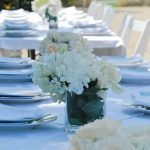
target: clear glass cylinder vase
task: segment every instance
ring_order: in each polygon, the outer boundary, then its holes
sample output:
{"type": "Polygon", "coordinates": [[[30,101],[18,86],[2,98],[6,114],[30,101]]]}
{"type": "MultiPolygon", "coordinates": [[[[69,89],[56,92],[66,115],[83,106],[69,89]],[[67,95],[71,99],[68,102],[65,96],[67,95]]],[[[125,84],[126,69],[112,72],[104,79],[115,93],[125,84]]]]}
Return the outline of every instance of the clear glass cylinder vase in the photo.
{"type": "Polygon", "coordinates": [[[81,126],[88,123],[93,121],[97,119],[101,119],[104,118],[105,114],[105,101],[107,93],[107,90],[105,89],[101,89],[101,90],[95,87],[90,87],[92,88],[86,88],[83,92],[82,94],[78,95],[74,93],[69,93],[68,91],[66,98],[66,130],[72,132],[73,132],[81,126]]]}
{"type": "Polygon", "coordinates": [[[50,20],[48,24],[49,24],[49,29],[58,29],[58,22],[53,20],[50,20]]]}

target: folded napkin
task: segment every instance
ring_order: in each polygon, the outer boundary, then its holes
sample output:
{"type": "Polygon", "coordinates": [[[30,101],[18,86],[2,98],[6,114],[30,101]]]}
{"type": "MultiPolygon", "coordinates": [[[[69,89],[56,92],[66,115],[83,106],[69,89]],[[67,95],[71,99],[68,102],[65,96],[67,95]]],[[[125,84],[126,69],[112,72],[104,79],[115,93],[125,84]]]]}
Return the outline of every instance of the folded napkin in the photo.
{"type": "Polygon", "coordinates": [[[0,81],[0,96],[30,96],[43,95],[43,93],[41,89],[36,85],[33,85],[35,84],[29,82],[21,84],[19,83],[12,83],[14,84],[8,83],[1,83],[0,81]]]}
{"type": "Polygon", "coordinates": [[[4,14],[21,14],[25,12],[25,10],[23,9],[11,10],[3,10],[5,9],[1,10],[1,13],[4,14]]]}
{"type": "Polygon", "coordinates": [[[16,28],[12,27],[7,30],[4,30],[0,33],[4,35],[2,36],[11,37],[30,37],[37,36],[37,32],[32,30],[27,30],[29,29],[25,30],[24,28],[21,27],[21,28],[16,27],[18,28],[14,27],[16,28]]]}
{"type": "Polygon", "coordinates": [[[32,82],[32,76],[14,76],[0,75],[0,82],[3,83],[18,83],[22,84],[26,82],[32,82]]]}
{"type": "Polygon", "coordinates": [[[25,75],[23,76],[31,75],[33,72],[32,68],[28,68],[24,69],[0,69],[0,75],[5,75],[16,76],[23,75],[21,76],[25,75]]]}
{"type": "Polygon", "coordinates": [[[105,27],[101,26],[102,27],[88,28],[90,27],[86,28],[75,28],[73,31],[74,33],[78,33],[89,36],[110,36],[115,35],[111,32],[112,31],[107,28],[109,27],[105,27]]]}
{"type": "Polygon", "coordinates": [[[100,20],[97,20],[93,21],[86,22],[82,21],[79,21],[73,24],[72,25],[76,28],[86,28],[90,27],[91,28],[100,27],[100,26],[104,27],[104,25],[102,21],[100,20]]]}
{"type": "Polygon", "coordinates": [[[68,17],[67,19],[69,20],[67,20],[69,24],[74,25],[79,22],[80,24],[80,22],[87,23],[85,22],[90,22],[94,21],[94,18],[91,16],[89,16],[85,15],[87,16],[82,15],[84,16],[80,15],[79,14],[78,18],[72,18],[75,16],[70,16],[70,21],[68,17]]]}
{"type": "Polygon", "coordinates": [[[4,14],[1,14],[2,18],[2,21],[5,22],[12,22],[13,24],[13,20],[15,22],[25,22],[27,19],[27,14],[16,14],[18,15],[14,14],[6,14],[8,15],[4,14]]]}
{"type": "Polygon", "coordinates": [[[139,105],[147,107],[150,107],[150,90],[145,91],[147,90],[143,91],[138,92],[140,93],[132,94],[132,98],[133,104],[139,105]]]}
{"type": "Polygon", "coordinates": [[[29,58],[18,58],[4,57],[0,57],[0,63],[20,63],[18,64],[27,63],[31,61],[31,59],[29,58]]]}
{"type": "Polygon", "coordinates": [[[137,56],[128,57],[120,56],[102,56],[102,58],[107,59],[108,62],[112,63],[117,66],[120,67],[127,67],[128,68],[142,65],[146,63],[147,62],[143,60],[145,59],[141,56],[137,55],[137,56]]]}
{"type": "Polygon", "coordinates": [[[29,58],[12,58],[4,57],[0,57],[0,69],[21,69],[28,68],[32,68],[32,63],[33,65],[34,60],[32,60],[29,58]]]}
{"type": "Polygon", "coordinates": [[[17,9],[19,10],[2,10],[1,13],[2,15],[9,18],[10,17],[11,18],[15,18],[13,19],[17,18],[21,18],[26,16],[27,12],[22,9],[17,9]]]}
{"type": "Polygon", "coordinates": [[[24,109],[11,106],[5,105],[0,103],[0,122],[3,121],[23,121],[27,120],[36,119],[42,117],[44,115],[41,110],[37,108],[38,109],[29,110],[31,109],[24,109]]]}
{"type": "Polygon", "coordinates": [[[27,19],[25,15],[24,17],[13,17],[15,18],[11,17],[5,17],[4,19],[4,23],[23,23],[21,24],[26,23],[27,19]]]}
{"type": "Polygon", "coordinates": [[[7,21],[6,23],[6,20],[3,24],[6,29],[21,29],[19,28],[24,29],[29,29],[33,26],[31,24],[26,21],[22,22],[16,21],[7,21]]]}
{"type": "Polygon", "coordinates": [[[150,84],[150,69],[146,67],[133,67],[135,68],[131,67],[133,68],[122,68],[121,67],[120,72],[122,75],[122,82],[125,83],[135,84],[148,85],[150,84]]]}

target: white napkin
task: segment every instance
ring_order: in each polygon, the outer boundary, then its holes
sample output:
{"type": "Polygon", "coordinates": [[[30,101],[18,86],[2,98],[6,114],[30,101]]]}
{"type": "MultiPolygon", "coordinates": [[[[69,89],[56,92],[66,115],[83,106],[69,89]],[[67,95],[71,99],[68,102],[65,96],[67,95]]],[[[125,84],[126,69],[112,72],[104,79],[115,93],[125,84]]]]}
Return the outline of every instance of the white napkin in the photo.
{"type": "Polygon", "coordinates": [[[93,26],[93,28],[96,27],[100,27],[100,26],[104,27],[103,22],[100,20],[96,20],[85,22],[84,20],[82,21],[74,22],[72,25],[76,28],[88,28],[88,27],[92,28],[93,26]]]}
{"type": "Polygon", "coordinates": [[[35,85],[32,83],[25,83],[21,84],[17,83],[16,84],[6,83],[0,83],[0,95],[5,95],[12,96],[10,95],[15,96],[29,96],[42,95],[43,93],[41,89],[36,85],[35,85]]]}
{"type": "Polygon", "coordinates": [[[148,68],[142,67],[137,67],[133,68],[122,68],[121,67],[120,72],[122,75],[122,81],[123,83],[127,83],[141,85],[149,85],[150,83],[150,70],[148,68]]]}
{"type": "Polygon", "coordinates": [[[34,110],[27,109],[23,109],[15,107],[2,104],[0,104],[0,121],[15,121],[24,120],[26,118],[31,118],[35,119],[43,116],[43,114],[40,109],[32,109],[34,110]]]}
{"type": "Polygon", "coordinates": [[[90,36],[94,35],[92,36],[106,36],[110,35],[110,36],[114,34],[106,27],[100,26],[102,27],[88,28],[90,27],[86,28],[76,28],[72,31],[75,33],[80,33],[84,35],[90,36]]]}
{"type": "Polygon", "coordinates": [[[17,21],[11,20],[13,21],[8,21],[6,22],[5,20],[4,25],[6,29],[7,29],[11,28],[10,29],[12,28],[13,30],[13,28],[18,29],[16,28],[21,29],[19,28],[24,29],[30,29],[31,24],[29,22],[25,21],[17,21]]]}
{"type": "Polygon", "coordinates": [[[28,63],[28,62],[32,60],[29,58],[18,58],[4,57],[0,57],[0,63],[28,63]]]}
{"type": "Polygon", "coordinates": [[[142,57],[138,55],[137,56],[129,57],[115,56],[103,56],[102,58],[108,59],[107,60],[111,63],[112,63],[117,66],[120,67],[128,67],[126,68],[131,67],[139,66],[146,63],[143,58],[144,57],[142,57]]]}
{"type": "Polygon", "coordinates": [[[29,75],[31,75],[33,72],[32,68],[28,68],[26,69],[18,69],[20,70],[16,69],[0,69],[0,75],[8,75],[13,76],[22,75],[26,75],[24,76],[29,75]]]}
{"type": "Polygon", "coordinates": [[[60,16],[67,15],[78,15],[84,13],[82,10],[77,10],[75,6],[70,6],[72,7],[68,7],[61,10],[60,11],[58,15],[60,16]]]}
{"type": "Polygon", "coordinates": [[[24,10],[24,9],[11,10],[4,10],[4,8],[1,12],[3,15],[3,13],[6,14],[18,14],[26,12],[24,10]]]}

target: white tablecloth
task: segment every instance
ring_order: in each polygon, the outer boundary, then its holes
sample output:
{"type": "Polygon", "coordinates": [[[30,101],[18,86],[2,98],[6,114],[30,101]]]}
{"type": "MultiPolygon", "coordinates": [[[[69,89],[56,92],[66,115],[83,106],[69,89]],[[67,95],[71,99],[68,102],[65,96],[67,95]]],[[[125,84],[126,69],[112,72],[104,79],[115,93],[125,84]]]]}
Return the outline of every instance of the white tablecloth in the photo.
{"type": "MultiPolygon", "coordinates": [[[[14,105],[16,106],[23,109],[30,108],[36,108],[36,107],[40,108],[45,112],[49,112],[58,115],[58,119],[54,122],[41,126],[40,127],[31,129],[32,128],[0,128],[0,149],[3,150],[55,150],[53,149],[60,150],[67,150],[68,144],[69,144],[69,140],[67,134],[65,133],[64,126],[64,114],[64,110],[65,105],[63,104],[59,104],[51,103],[48,101],[45,101],[37,103],[20,105],[14,105]]],[[[122,121],[122,122],[125,126],[139,124],[150,124],[150,116],[146,115],[145,116],[141,116],[141,112],[138,112],[134,110],[130,109],[127,108],[122,105],[122,101],[127,102],[131,98],[130,94],[146,89],[150,89],[150,86],[132,86],[126,85],[124,89],[126,89],[125,90],[124,94],[119,96],[111,93],[110,91],[108,94],[108,98],[106,103],[107,109],[106,117],[109,118],[122,121]]]]}
{"type": "MultiPolygon", "coordinates": [[[[37,49],[37,46],[38,48],[40,42],[45,38],[48,31],[48,28],[45,26],[38,25],[38,23],[37,22],[37,27],[35,26],[34,30],[36,29],[37,36],[19,37],[5,37],[1,36],[0,39],[0,48],[3,49],[11,50],[30,49],[37,49]]],[[[109,55],[125,55],[125,48],[121,38],[114,34],[109,34],[111,35],[103,36],[84,36],[84,38],[88,39],[92,48],[96,49],[96,52],[94,52],[98,55],[104,54],[109,55]]],[[[78,28],[74,28],[66,22],[61,21],[60,23],[59,21],[59,31],[71,32],[75,32],[77,29],[78,28]]],[[[34,18],[35,13],[30,13],[32,14],[32,18],[34,18]]],[[[85,30],[87,28],[81,28],[85,30]]],[[[78,29],[80,29],[79,27],[78,29]]],[[[35,24],[35,21],[34,22],[35,24]]],[[[93,29],[94,31],[94,28],[93,29]]]]}
{"type": "MultiPolygon", "coordinates": [[[[108,52],[104,52],[109,55],[111,53],[115,55],[125,55],[125,48],[122,41],[118,36],[114,35],[115,36],[84,36],[84,38],[88,39],[92,48],[97,49],[96,52],[96,54],[100,55],[102,50],[106,51],[108,52]]],[[[6,37],[0,37],[0,48],[5,49],[12,50],[29,49],[37,49],[37,46],[38,48],[40,42],[45,38],[45,35],[42,36],[32,37],[14,38],[6,37]]]]}

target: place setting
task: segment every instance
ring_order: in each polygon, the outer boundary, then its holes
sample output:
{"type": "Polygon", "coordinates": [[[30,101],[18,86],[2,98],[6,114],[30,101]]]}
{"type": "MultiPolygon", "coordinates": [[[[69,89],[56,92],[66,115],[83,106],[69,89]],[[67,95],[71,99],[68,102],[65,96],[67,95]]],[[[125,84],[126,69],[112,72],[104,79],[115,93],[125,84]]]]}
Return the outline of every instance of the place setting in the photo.
{"type": "Polygon", "coordinates": [[[24,109],[13,106],[5,105],[7,104],[1,104],[0,102],[0,127],[6,128],[25,127],[29,127],[31,128],[40,126],[40,125],[48,123],[56,120],[58,116],[47,113],[42,112],[41,110],[37,108],[35,109],[24,109]]]}
{"type": "Polygon", "coordinates": [[[3,18],[1,22],[1,34],[0,34],[1,36],[10,37],[23,37],[36,36],[36,32],[33,30],[35,25],[30,21],[28,20],[29,16],[29,13],[28,12],[23,10],[24,9],[22,9],[18,10],[14,11],[16,10],[12,11],[14,12],[8,11],[3,10],[1,14],[0,14],[2,17],[3,18]]]}
{"type": "Polygon", "coordinates": [[[5,95],[10,96],[8,95],[14,96],[18,95],[19,96],[31,96],[42,95],[43,93],[41,89],[36,85],[31,82],[27,82],[22,84],[18,83],[0,83],[0,95],[5,95]]]}
{"type": "Polygon", "coordinates": [[[34,63],[34,60],[32,60],[29,58],[18,58],[4,57],[0,57],[0,69],[19,69],[32,68],[32,64],[34,63]]]}
{"type": "Polygon", "coordinates": [[[32,65],[34,61],[29,58],[14,58],[4,57],[0,57],[0,79],[1,83],[6,82],[10,83],[21,82],[31,82],[32,80],[32,65]]]}
{"type": "Polygon", "coordinates": [[[140,112],[144,114],[142,115],[150,115],[150,101],[149,97],[150,95],[150,91],[148,90],[141,90],[136,92],[132,94],[131,95],[131,100],[128,102],[124,102],[123,105],[124,106],[127,108],[128,108],[137,112],[140,112]]]}
{"type": "Polygon", "coordinates": [[[124,83],[132,84],[143,85],[149,85],[150,83],[150,75],[149,62],[145,60],[144,59],[142,56],[138,55],[137,56],[127,57],[111,56],[102,56],[102,58],[106,59],[106,60],[119,68],[119,72],[122,74],[122,78],[121,82],[124,83]]]}

